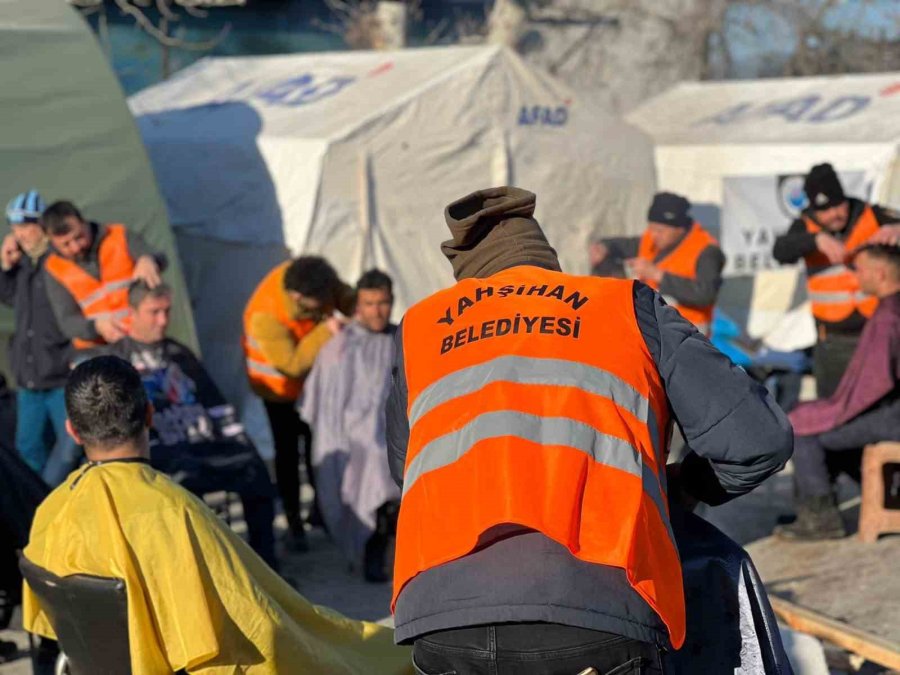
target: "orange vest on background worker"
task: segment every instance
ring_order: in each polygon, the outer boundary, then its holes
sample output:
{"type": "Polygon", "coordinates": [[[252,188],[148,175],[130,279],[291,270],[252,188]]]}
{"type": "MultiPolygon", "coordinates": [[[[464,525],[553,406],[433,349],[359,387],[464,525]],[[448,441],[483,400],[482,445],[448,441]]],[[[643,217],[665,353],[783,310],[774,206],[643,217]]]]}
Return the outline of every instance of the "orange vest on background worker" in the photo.
{"type": "MultiPolygon", "coordinates": [[[[95,278],[72,261],[55,253],[49,255],[46,262],[46,268],[49,274],[68,290],[80,307],[85,317],[90,320],[115,319],[127,324],[130,313],[128,301],[128,290],[132,281],[135,264],[128,247],[125,225],[113,224],[105,227],[98,249],[100,279],[95,278]]],[[[106,343],[101,339],[91,341],[75,338],[72,342],[76,349],[90,349],[106,343]]]]}
{"type": "Polygon", "coordinates": [[[290,303],[284,288],[284,275],[291,262],[290,259],[271,270],[257,287],[245,308],[243,345],[245,354],[247,374],[252,388],[256,391],[262,390],[273,397],[288,401],[296,400],[302,389],[302,379],[287,376],[280,371],[269,361],[252,334],[251,318],[253,314],[260,312],[272,315],[293,334],[298,342],[316,326],[316,322],[310,319],[294,319],[289,312],[290,303]]]}
{"type": "MultiPolygon", "coordinates": [[[[807,271],[807,288],[812,307],[812,313],[817,320],[831,323],[843,321],[856,311],[866,317],[871,317],[879,303],[876,297],[862,293],[857,279],[853,272],[844,264],[833,265],[826,256],[817,250],[805,256],[807,271]]],[[[849,237],[844,244],[848,254],[863,244],[878,231],[879,225],[874,212],[871,207],[867,205],[853,227],[849,237]]],[[[808,217],[804,216],[807,231],[813,235],[823,231],[815,221],[808,217]]]]}
{"type": "Polygon", "coordinates": [[[484,279],[466,279],[412,307],[404,317],[403,343],[410,429],[397,534],[392,609],[407,583],[419,573],[474,552],[484,531],[507,522],[536,530],[564,546],[579,560],[622,568],[631,586],[661,617],[676,648],[685,640],[685,612],[681,567],[670,524],[665,489],[665,464],[670,426],[664,386],[634,317],[632,281],[571,276],[534,267],[514,267],[484,279]]]}
{"type": "MultiPolygon", "coordinates": [[[[718,241],[695,222],[677,247],[655,265],[663,271],[678,276],[696,280],[696,267],[699,256],[710,245],[718,246],[718,241]]],[[[694,324],[700,332],[708,337],[711,333],[714,305],[699,307],[683,305],[673,298],[666,297],[666,301],[677,309],[683,317],[694,324]]],[[[639,243],[638,257],[654,263],[658,253],[649,234],[646,230],[639,243]]],[[[659,284],[647,280],[648,285],[658,291],[659,284]]]]}

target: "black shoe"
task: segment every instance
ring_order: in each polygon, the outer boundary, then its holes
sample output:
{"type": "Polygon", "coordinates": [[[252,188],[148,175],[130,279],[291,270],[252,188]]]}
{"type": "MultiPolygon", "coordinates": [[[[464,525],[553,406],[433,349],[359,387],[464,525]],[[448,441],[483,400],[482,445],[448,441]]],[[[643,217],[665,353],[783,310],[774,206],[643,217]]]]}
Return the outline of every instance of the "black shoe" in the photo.
{"type": "Polygon", "coordinates": [[[845,537],[847,533],[833,496],[829,495],[824,495],[803,500],[798,504],[796,521],[792,524],[779,526],[774,529],[773,535],[781,539],[791,541],[816,541],[840,539],[845,537]]]}
{"type": "Polygon", "coordinates": [[[297,553],[304,553],[309,550],[309,546],[303,522],[299,515],[288,515],[287,518],[289,527],[289,531],[284,539],[289,551],[297,553]]]}
{"type": "Polygon", "coordinates": [[[0,664],[6,663],[15,660],[18,656],[18,648],[15,642],[0,640],[0,664]]]}

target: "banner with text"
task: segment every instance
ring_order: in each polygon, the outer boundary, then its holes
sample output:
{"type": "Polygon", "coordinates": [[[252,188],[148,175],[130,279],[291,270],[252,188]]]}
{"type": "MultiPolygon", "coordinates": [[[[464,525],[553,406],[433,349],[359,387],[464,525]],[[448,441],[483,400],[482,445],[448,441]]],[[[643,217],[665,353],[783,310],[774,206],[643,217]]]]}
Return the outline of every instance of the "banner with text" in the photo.
{"type": "MultiPolygon", "coordinates": [[[[804,174],[785,174],[783,175],[725,177],[723,183],[721,246],[728,259],[724,271],[725,276],[751,275],[762,270],[773,269],[779,266],[772,256],[772,251],[776,238],[787,231],[793,221],[808,204],[803,189],[804,174]]],[[[840,173],[846,195],[868,200],[872,184],[861,171],[840,173]]]]}

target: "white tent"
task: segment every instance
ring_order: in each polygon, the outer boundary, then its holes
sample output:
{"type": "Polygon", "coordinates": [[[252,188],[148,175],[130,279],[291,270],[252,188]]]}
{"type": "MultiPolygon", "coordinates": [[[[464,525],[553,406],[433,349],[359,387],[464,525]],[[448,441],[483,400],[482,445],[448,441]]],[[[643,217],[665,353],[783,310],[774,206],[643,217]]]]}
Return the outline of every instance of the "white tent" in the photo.
{"type": "Polygon", "coordinates": [[[774,271],[777,265],[771,258],[772,243],[806,204],[802,189],[802,177],[814,163],[831,162],[842,176],[847,193],[884,204],[900,205],[900,73],[708,83],[684,83],[649,101],[627,118],[653,138],[660,188],[686,194],[697,206],[696,212],[705,223],[720,231],[721,243],[730,260],[725,272],[729,278],[718,304],[748,327],[750,333],[777,347],[791,348],[809,345],[815,339],[801,280],[796,269],[774,271]]]}
{"type": "Polygon", "coordinates": [[[655,183],[651,145],[641,133],[605,113],[549,77],[526,66],[514,53],[495,47],[449,47],[385,52],[351,52],[269,57],[204,59],[169,81],[139,93],[130,100],[179,239],[204,354],[217,378],[233,397],[244,387],[239,342],[243,305],[258,280],[289,252],[326,255],[349,283],[368,267],[379,266],[395,276],[398,313],[421,297],[453,282],[449,265],[442,257],[438,244],[449,236],[442,217],[445,204],[476,189],[513,183],[538,194],[538,216],[569,271],[586,272],[586,241],[592,233],[615,235],[640,232],[655,183]]]}

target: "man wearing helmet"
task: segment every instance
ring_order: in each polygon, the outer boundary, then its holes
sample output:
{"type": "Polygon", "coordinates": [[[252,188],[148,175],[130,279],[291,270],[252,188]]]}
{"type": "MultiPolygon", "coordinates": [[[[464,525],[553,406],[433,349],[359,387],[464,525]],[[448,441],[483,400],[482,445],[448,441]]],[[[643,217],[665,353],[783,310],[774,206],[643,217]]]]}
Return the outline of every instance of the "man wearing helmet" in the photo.
{"type": "Polygon", "coordinates": [[[0,250],[0,302],[14,308],[15,331],[10,346],[9,359],[17,386],[17,418],[16,447],[27,464],[52,484],[58,483],[68,472],[75,448],[65,431],[65,412],[63,390],[71,359],[71,342],[60,330],[47,297],[43,267],[49,252],[48,240],[40,224],[44,203],[37,191],[33,189],[14,197],[7,206],[6,215],[11,231],[3,240],[0,250]],[[51,461],[52,443],[47,441],[54,437],[58,444],[51,461]]]}

